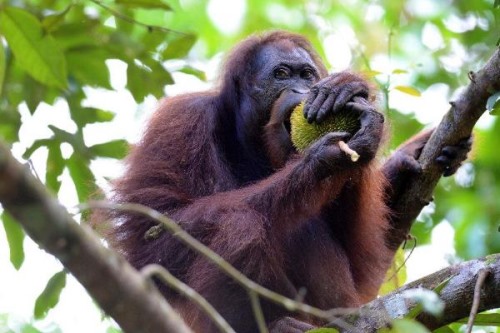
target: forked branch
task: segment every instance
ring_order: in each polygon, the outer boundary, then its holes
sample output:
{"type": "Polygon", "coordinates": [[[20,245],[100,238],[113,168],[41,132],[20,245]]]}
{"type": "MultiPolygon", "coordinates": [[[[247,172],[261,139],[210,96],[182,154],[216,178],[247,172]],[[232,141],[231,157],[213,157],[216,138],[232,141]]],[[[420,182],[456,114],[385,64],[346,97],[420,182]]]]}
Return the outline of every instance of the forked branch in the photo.
{"type": "Polygon", "coordinates": [[[393,224],[395,231],[391,243],[400,243],[404,241],[414,221],[426,203],[432,201],[432,194],[442,174],[442,169],[435,161],[444,146],[455,145],[461,140],[470,136],[474,126],[486,109],[487,99],[494,93],[500,91],[500,50],[498,48],[482,69],[475,73],[469,75],[471,82],[455,101],[450,102],[451,106],[425,146],[419,158],[423,173],[416,175],[409,180],[403,190],[397,195],[397,199],[392,207],[397,219],[393,224]]]}

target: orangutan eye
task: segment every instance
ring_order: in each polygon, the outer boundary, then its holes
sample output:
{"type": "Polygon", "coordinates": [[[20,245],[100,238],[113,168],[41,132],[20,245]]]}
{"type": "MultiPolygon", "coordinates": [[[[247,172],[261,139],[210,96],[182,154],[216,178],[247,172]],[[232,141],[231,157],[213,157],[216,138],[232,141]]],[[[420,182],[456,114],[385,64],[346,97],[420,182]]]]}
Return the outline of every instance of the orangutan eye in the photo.
{"type": "Polygon", "coordinates": [[[282,80],[290,78],[290,74],[288,69],[281,67],[274,71],[274,77],[277,79],[282,80]]]}
{"type": "Polygon", "coordinates": [[[315,74],[313,70],[311,69],[306,69],[302,71],[301,76],[303,79],[310,80],[314,78],[315,78],[315,74]]]}

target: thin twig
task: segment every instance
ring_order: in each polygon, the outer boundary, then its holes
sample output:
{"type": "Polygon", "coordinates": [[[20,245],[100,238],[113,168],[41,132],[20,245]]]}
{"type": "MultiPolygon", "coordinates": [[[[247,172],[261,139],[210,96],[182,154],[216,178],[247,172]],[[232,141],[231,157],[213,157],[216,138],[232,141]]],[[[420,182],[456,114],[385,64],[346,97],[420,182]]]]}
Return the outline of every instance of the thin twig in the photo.
{"type": "Polygon", "coordinates": [[[490,272],[487,268],[483,268],[478,271],[478,275],[474,291],[473,301],[469,318],[466,331],[467,333],[471,333],[478,310],[480,304],[481,296],[481,290],[484,284],[485,279],[487,278],[490,272]]]}
{"type": "Polygon", "coordinates": [[[268,331],[266,325],[264,316],[258,295],[255,291],[251,290],[248,290],[248,294],[250,298],[251,302],[251,304],[254,315],[259,331],[259,333],[268,333],[268,331]]]}
{"type": "MultiPolygon", "coordinates": [[[[392,73],[387,74],[387,80],[382,90],[384,97],[385,106],[386,114],[390,114],[390,97],[389,93],[391,82],[392,77],[392,73]]],[[[392,64],[392,38],[394,34],[393,27],[391,27],[388,35],[387,52],[388,60],[389,64],[392,64]]]]}
{"type": "MultiPolygon", "coordinates": [[[[409,253],[405,258],[403,262],[390,277],[391,278],[386,279],[386,281],[390,281],[394,278],[396,277],[399,272],[407,263],[407,262],[413,253],[417,245],[417,239],[414,237],[410,235],[407,235],[411,238],[408,238],[414,241],[414,242],[412,247],[409,253]]],[[[406,248],[407,240],[405,240],[402,247],[404,250],[405,246],[406,248]]]]}
{"type": "Polygon", "coordinates": [[[90,0],[90,1],[109,12],[115,17],[129,23],[144,27],[150,32],[154,30],[169,33],[173,33],[185,36],[189,36],[190,34],[171,29],[159,26],[151,25],[144,23],[138,21],[117,11],[110,7],[106,5],[99,0],[90,0]]]}
{"type": "Polygon", "coordinates": [[[357,162],[360,156],[359,154],[348,146],[348,144],[343,141],[339,141],[338,144],[339,148],[345,153],[350,156],[352,162],[357,162]]]}
{"type": "Polygon", "coordinates": [[[178,279],[163,267],[157,264],[150,264],[141,269],[140,273],[147,278],[156,277],[160,279],[164,283],[171,287],[176,291],[195,303],[211,318],[216,326],[224,333],[235,333],[235,331],[210,303],[205,298],[192,288],[178,279]]]}
{"type": "Polygon", "coordinates": [[[36,178],[41,182],[42,182],[40,177],[37,171],[31,158],[27,160],[27,164],[29,167],[31,171],[35,178],[36,178]]]}
{"type": "Polygon", "coordinates": [[[336,316],[347,315],[356,311],[356,309],[340,308],[325,310],[319,309],[303,303],[297,302],[287,297],[283,296],[260,285],[250,279],[216,253],[193,237],[185,231],[175,222],[171,219],[155,210],[140,204],[133,203],[121,204],[116,204],[104,201],[94,201],[78,205],[79,209],[108,209],[122,211],[127,211],[142,214],[161,224],[175,237],[189,247],[210,261],[218,266],[221,271],[233,279],[243,287],[246,291],[253,291],[262,297],[282,306],[289,311],[311,315],[317,318],[331,321],[336,316]]]}

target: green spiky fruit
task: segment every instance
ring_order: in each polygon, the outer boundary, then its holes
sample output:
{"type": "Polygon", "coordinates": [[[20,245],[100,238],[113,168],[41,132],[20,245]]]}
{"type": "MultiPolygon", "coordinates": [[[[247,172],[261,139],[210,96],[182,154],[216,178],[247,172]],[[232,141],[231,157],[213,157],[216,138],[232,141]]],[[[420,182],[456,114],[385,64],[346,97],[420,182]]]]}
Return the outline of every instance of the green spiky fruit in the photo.
{"type": "Polygon", "coordinates": [[[292,142],[298,151],[303,151],[319,138],[330,132],[334,132],[341,131],[353,134],[360,128],[359,118],[355,113],[343,110],[337,113],[330,115],[318,124],[315,122],[309,124],[303,114],[304,103],[301,103],[293,110],[290,118],[291,130],[291,138],[292,142]]]}

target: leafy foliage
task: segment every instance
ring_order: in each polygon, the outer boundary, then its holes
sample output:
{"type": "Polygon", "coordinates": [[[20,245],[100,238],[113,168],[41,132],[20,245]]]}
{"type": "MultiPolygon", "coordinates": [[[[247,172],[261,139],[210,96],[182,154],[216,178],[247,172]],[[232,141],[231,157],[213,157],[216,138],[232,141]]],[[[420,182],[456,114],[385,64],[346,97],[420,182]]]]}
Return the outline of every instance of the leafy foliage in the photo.
{"type": "Polygon", "coordinates": [[[0,13],[0,29],[15,57],[19,66],[37,80],[46,85],[61,88],[66,88],[66,64],[64,56],[53,37],[49,34],[45,34],[42,27],[42,23],[32,14],[24,10],[14,7],[6,7],[0,13]]]}
{"type": "MultiPolygon", "coordinates": [[[[475,319],[474,324],[478,326],[495,326],[500,327],[500,314],[498,313],[486,313],[484,314],[478,314],[475,319]]],[[[467,319],[464,319],[459,321],[459,322],[463,323],[467,323],[467,319]]]]}
{"type": "Polygon", "coordinates": [[[51,308],[53,308],[58,303],[61,292],[66,284],[66,272],[62,271],[55,274],[48,282],[45,288],[37,299],[35,303],[34,314],[37,319],[43,318],[51,308]]]}
{"type": "Polygon", "coordinates": [[[24,254],[23,242],[24,240],[24,233],[20,225],[13,220],[11,216],[7,213],[3,212],[1,216],[7,239],[9,245],[10,253],[10,260],[12,264],[16,269],[20,268],[24,260],[25,255],[24,254]]]}
{"type": "Polygon", "coordinates": [[[62,333],[61,329],[55,325],[51,325],[51,326],[45,329],[41,330],[31,323],[23,321],[21,322],[10,317],[9,314],[0,314],[0,332],[3,333],[62,333]]]}
{"type": "MultiPolygon", "coordinates": [[[[67,171],[80,202],[85,202],[97,191],[96,179],[90,167],[92,161],[99,158],[122,159],[128,150],[128,143],[121,139],[89,145],[85,132],[88,125],[113,121],[116,113],[89,106],[86,102],[88,88],[112,90],[108,60],[118,59],[127,66],[127,88],[138,104],[151,95],[157,98],[164,96],[164,86],[174,83],[171,72],[163,65],[166,60],[185,57],[196,41],[194,35],[157,26],[148,17],[172,11],[172,7],[164,0],[149,0],[83,1],[69,3],[63,0],[41,0],[9,1],[0,2],[0,138],[14,144],[19,143],[19,132],[21,128],[21,108],[26,107],[33,117],[42,108],[64,102],[69,108],[70,119],[65,120],[73,129],[48,124],[47,128],[49,135],[32,141],[22,154],[24,159],[31,159],[40,151],[47,152],[45,174],[42,180],[54,194],[58,194],[63,184],[63,174],[67,171]]],[[[66,273],[61,272],[54,275],[36,301],[34,314],[35,318],[41,318],[58,303],[59,296],[65,286],[66,273]]],[[[2,219],[10,250],[10,259],[14,268],[19,269],[24,261],[24,231],[4,212],[2,219]]],[[[198,69],[186,63],[183,72],[203,77],[198,69]]],[[[35,328],[27,327],[22,332],[39,332],[35,328]]]]}

